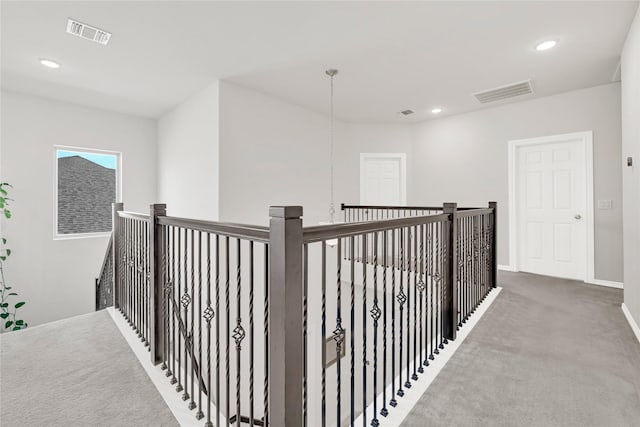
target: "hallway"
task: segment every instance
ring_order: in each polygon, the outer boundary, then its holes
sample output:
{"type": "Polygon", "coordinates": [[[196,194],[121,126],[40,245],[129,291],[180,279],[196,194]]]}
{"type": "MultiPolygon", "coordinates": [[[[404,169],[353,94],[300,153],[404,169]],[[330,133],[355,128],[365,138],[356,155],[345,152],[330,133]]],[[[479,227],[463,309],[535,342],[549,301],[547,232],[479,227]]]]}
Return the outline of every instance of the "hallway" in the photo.
{"type": "Polygon", "coordinates": [[[640,426],[640,347],[620,308],[623,296],[622,290],[589,285],[579,282],[521,273],[500,272],[498,283],[504,290],[404,421],[403,426],[611,426],[640,426]]]}

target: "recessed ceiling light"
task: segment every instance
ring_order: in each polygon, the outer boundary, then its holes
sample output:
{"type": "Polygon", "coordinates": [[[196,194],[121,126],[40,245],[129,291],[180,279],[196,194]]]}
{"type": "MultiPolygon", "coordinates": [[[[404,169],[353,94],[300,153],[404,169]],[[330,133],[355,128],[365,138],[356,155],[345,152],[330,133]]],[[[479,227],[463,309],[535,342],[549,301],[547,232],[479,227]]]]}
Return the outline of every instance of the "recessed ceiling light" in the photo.
{"type": "Polygon", "coordinates": [[[545,51],[554,47],[557,45],[557,41],[553,40],[549,40],[540,43],[535,46],[537,47],[535,47],[537,51],[545,51]]]}
{"type": "Polygon", "coordinates": [[[431,112],[434,114],[440,114],[438,113],[442,112],[442,108],[438,107],[436,107],[431,110],[431,112]]]}
{"type": "Polygon", "coordinates": [[[54,61],[47,59],[40,59],[39,61],[42,65],[46,67],[55,69],[60,68],[60,64],[54,61]]]}

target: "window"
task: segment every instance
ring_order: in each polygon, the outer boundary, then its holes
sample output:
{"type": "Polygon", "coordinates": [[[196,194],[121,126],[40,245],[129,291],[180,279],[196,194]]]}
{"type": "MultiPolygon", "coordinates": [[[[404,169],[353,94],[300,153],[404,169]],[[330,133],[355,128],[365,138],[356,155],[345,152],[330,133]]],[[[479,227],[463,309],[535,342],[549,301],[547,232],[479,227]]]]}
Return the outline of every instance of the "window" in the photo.
{"type": "Polygon", "coordinates": [[[112,204],[119,199],[119,184],[120,154],[113,152],[62,147],[55,147],[56,172],[55,211],[55,237],[60,238],[104,235],[112,230],[112,204]]]}

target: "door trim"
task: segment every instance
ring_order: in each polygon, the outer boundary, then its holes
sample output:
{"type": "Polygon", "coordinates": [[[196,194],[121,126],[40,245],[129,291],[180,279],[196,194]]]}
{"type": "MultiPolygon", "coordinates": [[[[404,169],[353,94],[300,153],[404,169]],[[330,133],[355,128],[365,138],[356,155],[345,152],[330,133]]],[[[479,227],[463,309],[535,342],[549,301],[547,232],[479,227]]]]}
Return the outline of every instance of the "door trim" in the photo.
{"type": "Polygon", "coordinates": [[[510,271],[519,271],[518,260],[517,210],[516,195],[517,160],[516,156],[518,148],[525,146],[573,141],[578,140],[582,142],[585,152],[586,181],[585,196],[586,210],[585,214],[586,230],[586,259],[584,276],[583,280],[588,283],[596,283],[595,274],[594,225],[594,183],[593,160],[593,135],[592,131],[579,132],[533,138],[508,141],[508,185],[509,239],[509,260],[510,264],[508,267],[510,271]]]}
{"type": "Polygon", "coordinates": [[[363,174],[364,174],[364,165],[367,159],[378,159],[382,158],[395,159],[400,159],[400,193],[401,205],[406,205],[407,193],[407,181],[406,177],[407,173],[406,166],[406,153],[360,153],[360,203],[364,198],[363,184],[365,181],[363,174]]]}

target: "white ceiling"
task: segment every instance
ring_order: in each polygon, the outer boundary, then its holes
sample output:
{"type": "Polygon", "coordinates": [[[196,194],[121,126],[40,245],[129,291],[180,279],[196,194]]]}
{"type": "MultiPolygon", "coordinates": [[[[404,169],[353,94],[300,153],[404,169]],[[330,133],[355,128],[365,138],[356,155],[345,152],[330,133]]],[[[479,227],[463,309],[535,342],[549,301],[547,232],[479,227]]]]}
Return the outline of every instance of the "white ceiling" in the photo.
{"type": "Polygon", "coordinates": [[[432,106],[443,106],[442,116],[483,108],[472,96],[472,92],[531,78],[536,92],[524,99],[609,83],[618,65],[620,51],[639,2],[518,2],[210,2],[110,1],[56,2],[1,2],[1,84],[5,88],[136,115],[158,117],[216,79],[225,79],[318,111],[328,112],[328,78],[323,72],[332,66],[341,70],[335,81],[337,117],[352,121],[398,122],[429,119],[432,106]],[[68,16],[114,33],[106,47],[64,33],[68,16]],[[533,49],[537,42],[551,38],[559,40],[558,47],[540,54],[533,49]],[[61,69],[50,70],[37,63],[42,56],[62,63],[61,69]],[[417,112],[407,118],[396,113],[408,108],[417,112]]]}

